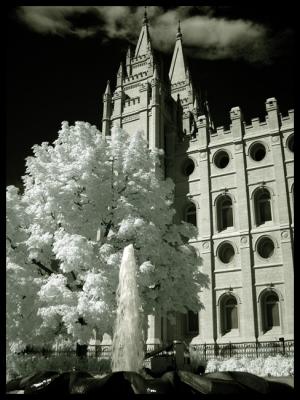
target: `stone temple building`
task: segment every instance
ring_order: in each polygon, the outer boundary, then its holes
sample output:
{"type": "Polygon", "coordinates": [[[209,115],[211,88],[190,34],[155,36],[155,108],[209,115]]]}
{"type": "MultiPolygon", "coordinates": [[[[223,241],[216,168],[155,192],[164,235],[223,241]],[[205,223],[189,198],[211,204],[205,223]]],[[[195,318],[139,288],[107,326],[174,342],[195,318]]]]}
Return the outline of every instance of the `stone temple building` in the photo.
{"type": "Polygon", "coordinates": [[[149,316],[147,342],[150,348],[179,338],[193,344],[210,343],[233,343],[275,340],[282,337],[286,340],[293,339],[294,306],[293,281],[294,187],[293,110],[289,111],[288,116],[281,117],[276,98],[268,98],[265,103],[266,111],[265,122],[253,117],[251,124],[245,124],[242,111],[238,106],[231,109],[230,114],[231,124],[228,130],[223,127],[214,128],[207,104],[202,102],[193,84],[183,47],[183,39],[179,25],[174,45],[174,50],[171,64],[167,70],[162,59],[152,48],[146,13],[134,53],[129,47],[125,61],[118,68],[115,91],[111,90],[109,81],[103,99],[102,133],[109,137],[112,124],[118,125],[130,133],[142,128],[151,148],[157,147],[165,149],[165,174],[175,182],[175,203],[178,221],[185,220],[196,225],[199,231],[198,237],[191,241],[203,259],[202,271],[210,277],[210,288],[202,291],[200,296],[205,308],[198,313],[176,314],[176,324],[171,326],[167,319],[156,315],[149,316]]]}

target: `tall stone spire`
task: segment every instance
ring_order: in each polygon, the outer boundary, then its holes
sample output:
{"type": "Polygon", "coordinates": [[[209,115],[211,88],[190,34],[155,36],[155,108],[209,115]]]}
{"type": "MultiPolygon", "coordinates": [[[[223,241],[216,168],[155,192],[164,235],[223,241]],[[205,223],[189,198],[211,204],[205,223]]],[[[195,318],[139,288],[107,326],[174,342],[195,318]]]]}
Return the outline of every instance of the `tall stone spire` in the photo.
{"type": "Polygon", "coordinates": [[[186,64],[183,52],[182,43],[182,35],[180,26],[180,22],[179,20],[178,27],[178,28],[176,36],[176,41],[172,59],[170,68],[169,73],[169,77],[172,84],[186,80],[186,64]]]}
{"type": "Polygon", "coordinates": [[[150,37],[148,27],[148,20],[146,6],[145,9],[143,21],[143,24],[139,37],[135,52],[135,57],[147,54],[149,48],[149,44],[151,47],[150,37]]]}

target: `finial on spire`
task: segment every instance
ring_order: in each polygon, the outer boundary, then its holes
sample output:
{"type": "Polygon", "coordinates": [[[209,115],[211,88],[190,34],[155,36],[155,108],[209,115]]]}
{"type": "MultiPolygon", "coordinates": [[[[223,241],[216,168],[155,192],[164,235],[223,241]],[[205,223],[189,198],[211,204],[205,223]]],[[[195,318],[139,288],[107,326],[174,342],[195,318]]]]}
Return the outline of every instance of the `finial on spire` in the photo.
{"type": "Polygon", "coordinates": [[[180,20],[178,20],[178,25],[176,37],[178,38],[182,38],[182,36],[180,24],[180,20]]]}
{"type": "Polygon", "coordinates": [[[143,24],[147,24],[148,23],[147,10],[147,6],[143,7],[145,8],[143,22],[143,24]]]}

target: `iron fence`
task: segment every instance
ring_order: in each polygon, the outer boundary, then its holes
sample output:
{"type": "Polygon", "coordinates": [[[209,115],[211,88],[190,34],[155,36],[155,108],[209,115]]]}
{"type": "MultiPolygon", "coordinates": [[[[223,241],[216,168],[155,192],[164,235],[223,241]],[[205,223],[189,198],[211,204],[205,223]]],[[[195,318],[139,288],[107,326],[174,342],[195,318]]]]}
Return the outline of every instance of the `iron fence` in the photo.
{"type": "MultiPolygon", "coordinates": [[[[207,360],[212,359],[227,359],[232,357],[239,358],[245,357],[250,358],[264,357],[271,356],[275,356],[279,354],[287,356],[294,356],[294,340],[279,340],[277,341],[262,341],[237,343],[231,342],[219,344],[207,344],[189,345],[189,352],[191,357],[195,356],[199,359],[207,360]]],[[[83,356],[110,359],[112,350],[111,345],[99,345],[91,345],[87,346],[87,351],[79,355],[77,349],[41,349],[28,347],[24,352],[24,354],[39,354],[46,357],[63,355],[68,356],[83,356]]],[[[174,351],[170,346],[149,352],[149,348],[145,350],[145,354],[155,353],[155,357],[166,356],[174,356],[174,351]]]]}
{"type": "Polygon", "coordinates": [[[287,356],[294,356],[294,341],[292,340],[287,341],[281,340],[273,341],[234,343],[230,342],[222,344],[208,344],[190,345],[190,353],[194,353],[199,359],[207,360],[214,359],[227,359],[232,357],[239,358],[245,357],[252,358],[274,356],[279,354],[287,356]]]}

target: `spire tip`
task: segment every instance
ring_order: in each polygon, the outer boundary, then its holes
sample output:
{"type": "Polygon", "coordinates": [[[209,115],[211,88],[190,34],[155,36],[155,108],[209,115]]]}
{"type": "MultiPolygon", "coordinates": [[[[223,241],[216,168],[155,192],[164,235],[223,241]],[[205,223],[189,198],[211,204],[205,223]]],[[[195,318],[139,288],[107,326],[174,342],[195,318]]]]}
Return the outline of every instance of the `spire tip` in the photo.
{"type": "Polygon", "coordinates": [[[182,38],[181,28],[180,24],[180,20],[178,20],[178,25],[176,37],[178,38],[182,38]]]}
{"type": "Polygon", "coordinates": [[[144,13],[143,24],[147,24],[148,23],[147,10],[147,6],[144,6],[144,10],[145,8],[144,13]]]}

